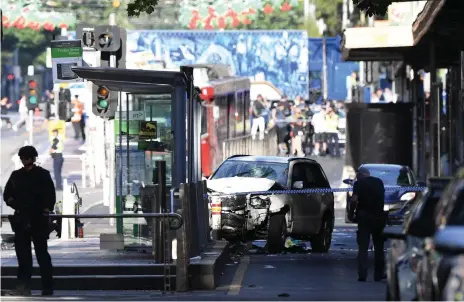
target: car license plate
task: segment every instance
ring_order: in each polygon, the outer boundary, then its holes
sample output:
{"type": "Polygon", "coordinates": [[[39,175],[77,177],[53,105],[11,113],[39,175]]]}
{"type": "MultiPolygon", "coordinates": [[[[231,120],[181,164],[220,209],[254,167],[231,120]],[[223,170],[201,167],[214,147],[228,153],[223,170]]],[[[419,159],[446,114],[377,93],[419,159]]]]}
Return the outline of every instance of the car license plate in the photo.
{"type": "Polygon", "coordinates": [[[388,205],[384,205],[384,211],[389,211],[389,206],[388,205]]]}

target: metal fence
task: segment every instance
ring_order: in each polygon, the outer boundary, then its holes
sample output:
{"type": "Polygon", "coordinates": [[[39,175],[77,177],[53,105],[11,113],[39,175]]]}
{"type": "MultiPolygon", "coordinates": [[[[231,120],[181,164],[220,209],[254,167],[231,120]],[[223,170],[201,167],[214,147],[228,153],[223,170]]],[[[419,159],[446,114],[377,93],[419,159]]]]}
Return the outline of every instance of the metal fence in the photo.
{"type": "Polygon", "coordinates": [[[224,160],[231,156],[240,154],[247,155],[251,155],[272,156],[278,154],[278,149],[277,128],[273,126],[273,128],[266,130],[264,139],[260,140],[259,138],[253,139],[251,135],[243,136],[226,140],[223,143],[223,158],[224,160]]]}

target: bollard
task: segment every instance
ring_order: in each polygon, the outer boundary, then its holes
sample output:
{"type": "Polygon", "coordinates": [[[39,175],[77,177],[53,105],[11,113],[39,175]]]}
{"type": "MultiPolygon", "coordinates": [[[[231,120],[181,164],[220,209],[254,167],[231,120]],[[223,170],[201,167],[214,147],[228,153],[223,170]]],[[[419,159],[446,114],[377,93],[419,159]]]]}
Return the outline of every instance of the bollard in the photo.
{"type": "Polygon", "coordinates": [[[200,252],[205,250],[207,242],[206,235],[205,237],[206,232],[205,230],[207,226],[205,223],[205,217],[208,213],[204,211],[204,206],[203,189],[203,185],[202,181],[198,181],[198,182],[194,184],[195,190],[195,195],[197,210],[198,224],[197,222],[198,228],[197,232],[198,234],[198,240],[199,244],[200,252]]]}
{"type": "Polygon", "coordinates": [[[221,233],[221,223],[222,225],[221,216],[222,208],[221,201],[220,197],[215,196],[211,196],[211,225],[212,227],[211,236],[213,240],[220,240],[221,238],[220,231],[221,233]]]}
{"type": "Polygon", "coordinates": [[[177,243],[176,278],[176,290],[179,292],[185,292],[189,290],[189,275],[188,270],[189,262],[189,257],[188,244],[186,230],[185,216],[183,211],[184,210],[180,209],[176,212],[184,217],[184,222],[182,226],[176,231],[177,243]]]}
{"type": "MultiPolygon", "coordinates": [[[[72,207],[72,202],[68,197],[70,189],[67,179],[63,179],[63,187],[62,208],[62,214],[73,214],[72,207]]],[[[70,227],[69,223],[70,219],[68,218],[62,218],[62,223],[61,240],[66,240],[70,239],[70,227]]]]}
{"type": "Polygon", "coordinates": [[[200,255],[201,251],[200,251],[199,228],[199,216],[197,204],[197,192],[195,183],[188,183],[189,189],[189,194],[190,216],[190,245],[190,257],[195,257],[200,255]]]}
{"type": "Polygon", "coordinates": [[[188,184],[181,183],[183,184],[180,185],[179,194],[180,198],[183,217],[185,228],[185,237],[186,235],[187,248],[186,248],[188,252],[187,257],[190,257],[191,253],[191,247],[192,237],[191,233],[192,231],[191,227],[192,223],[191,222],[190,201],[190,189],[188,184]]]}
{"type": "Polygon", "coordinates": [[[205,180],[201,181],[202,194],[201,196],[202,196],[204,216],[205,232],[204,236],[206,236],[206,241],[207,243],[211,241],[211,237],[210,218],[210,212],[208,207],[209,203],[208,197],[206,196],[207,192],[207,182],[208,181],[205,180]]]}

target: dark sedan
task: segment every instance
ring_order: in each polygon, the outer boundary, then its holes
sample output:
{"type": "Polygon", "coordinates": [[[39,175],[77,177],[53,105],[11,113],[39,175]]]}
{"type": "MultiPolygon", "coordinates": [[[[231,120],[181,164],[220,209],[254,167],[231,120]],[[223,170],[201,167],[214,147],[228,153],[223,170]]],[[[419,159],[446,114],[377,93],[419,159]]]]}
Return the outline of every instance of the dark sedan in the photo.
{"type": "MultiPolygon", "coordinates": [[[[407,189],[408,187],[417,186],[424,186],[425,184],[416,180],[414,174],[410,168],[406,166],[387,164],[363,164],[359,168],[367,168],[372,176],[379,178],[384,182],[384,187],[398,187],[398,190],[392,191],[388,189],[385,193],[385,205],[384,209],[388,214],[388,224],[402,224],[405,214],[413,203],[421,197],[421,192],[415,192],[407,189]]],[[[352,192],[348,192],[346,198],[346,204],[345,223],[354,223],[353,218],[354,210],[351,205],[351,198],[352,192]]],[[[356,180],[354,179],[345,179],[343,182],[352,186],[356,180]]]]}

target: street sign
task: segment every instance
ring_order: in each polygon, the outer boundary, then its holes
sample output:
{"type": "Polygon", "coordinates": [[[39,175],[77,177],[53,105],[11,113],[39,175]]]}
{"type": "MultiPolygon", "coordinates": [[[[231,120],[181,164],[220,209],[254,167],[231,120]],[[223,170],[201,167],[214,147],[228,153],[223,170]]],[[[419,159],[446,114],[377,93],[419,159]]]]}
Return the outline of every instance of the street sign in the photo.
{"type": "MultiPolygon", "coordinates": [[[[131,121],[144,121],[145,119],[145,112],[143,111],[129,111],[129,115],[127,118],[127,112],[123,111],[121,114],[123,119],[127,119],[131,121]]],[[[119,114],[118,112],[116,117],[119,118],[119,114]]]]}
{"type": "Polygon", "coordinates": [[[139,138],[142,139],[156,139],[157,137],[157,122],[155,121],[149,121],[151,122],[146,121],[142,121],[140,124],[139,138]]]}
{"type": "Polygon", "coordinates": [[[79,82],[84,81],[74,73],[71,68],[74,67],[83,67],[83,61],[82,57],[83,55],[82,44],[81,40],[55,40],[51,42],[51,51],[52,65],[53,79],[54,83],[66,83],[79,82]]]}
{"type": "Polygon", "coordinates": [[[58,133],[61,139],[64,140],[66,137],[66,124],[64,120],[51,120],[48,122],[48,126],[49,140],[52,141],[53,139],[53,131],[56,129],[58,129],[58,133]]]}

